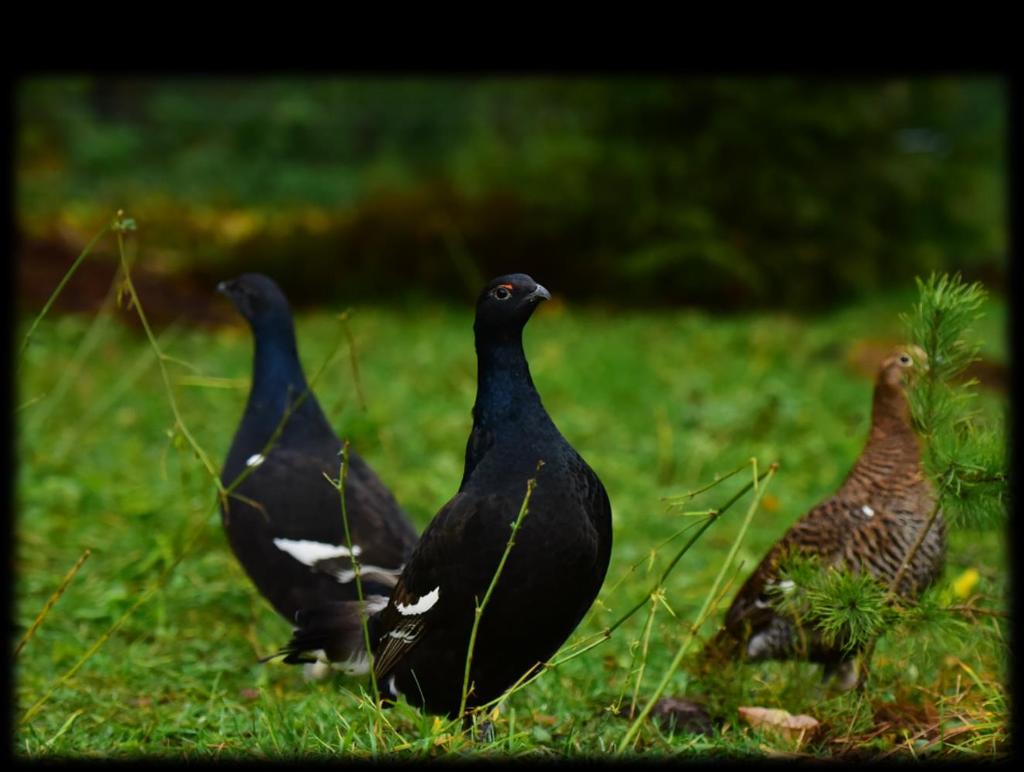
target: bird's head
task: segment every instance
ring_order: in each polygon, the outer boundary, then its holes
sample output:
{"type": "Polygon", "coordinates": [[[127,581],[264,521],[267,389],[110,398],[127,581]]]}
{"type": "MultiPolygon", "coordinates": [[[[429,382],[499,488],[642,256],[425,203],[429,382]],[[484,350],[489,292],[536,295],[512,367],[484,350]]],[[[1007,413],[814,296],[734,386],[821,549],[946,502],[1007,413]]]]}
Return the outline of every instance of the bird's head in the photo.
{"type": "Polygon", "coordinates": [[[220,282],[217,286],[217,290],[227,296],[241,315],[248,321],[254,330],[289,322],[291,315],[287,299],[275,282],[265,275],[256,273],[246,273],[234,278],[220,282]]]}
{"type": "Polygon", "coordinates": [[[476,309],[475,329],[478,335],[502,337],[507,334],[519,334],[539,303],[551,297],[547,289],[525,274],[517,273],[502,276],[494,279],[483,289],[478,299],[476,309]]]}
{"type": "Polygon", "coordinates": [[[911,344],[897,348],[886,357],[881,363],[878,375],[878,383],[896,387],[904,387],[912,384],[928,367],[926,354],[920,347],[911,344]]]}

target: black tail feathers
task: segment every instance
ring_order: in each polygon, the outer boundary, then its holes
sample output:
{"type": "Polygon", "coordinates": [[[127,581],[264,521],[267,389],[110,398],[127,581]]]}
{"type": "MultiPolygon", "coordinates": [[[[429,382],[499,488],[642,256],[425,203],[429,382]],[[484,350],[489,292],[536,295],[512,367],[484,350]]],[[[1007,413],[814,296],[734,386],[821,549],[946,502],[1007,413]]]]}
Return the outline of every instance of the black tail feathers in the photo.
{"type": "Polygon", "coordinates": [[[386,605],[388,598],[381,596],[369,596],[363,604],[357,601],[336,602],[296,612],[295,626],[291,640],[281,650],[260,660],[264,662],[281,656],[286,664],[300,664],[318,662],[329,662],[335,667],[351,674],[359,674],[368,671],[368,660],[363,632],[363,620],[368,614],[367,623],[372,646],[376,641],[376,613],[386,605]]]}

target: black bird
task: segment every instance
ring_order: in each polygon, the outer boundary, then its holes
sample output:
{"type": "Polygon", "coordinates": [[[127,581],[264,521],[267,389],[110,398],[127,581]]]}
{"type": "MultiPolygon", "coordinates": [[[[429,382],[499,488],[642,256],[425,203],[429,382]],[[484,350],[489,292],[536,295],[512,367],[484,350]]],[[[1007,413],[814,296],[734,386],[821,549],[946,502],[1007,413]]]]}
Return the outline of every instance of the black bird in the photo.
{"type": "MultiPolygon", "coordinates": [[[[339,492],[324,476],[339,477],[342,444],[325,417],[304,376],[298,355],[291,312],[284,294],[269,277],[250,273],[217,285],[251,325],[255,346],[252,382],[248,401],[220,477],[226,489],[242,473],[249,472],[222,506],[222,520],[233,552],[261,593],[284,618],[293,623],[297,611],[331,602],[357,599],[352,562],[345,537],[339,492]]],[[[416,532],[391,493],[358,454],[350,450],[344,497],[354,553],[361,568],[361,580],[368,605],[382,608],[418,538],[416,532]]]]}
{"type": "MultiPolygon", "coordinates": [[[[466,657],[476,602],[483,598],[504,552],[531,478],[537,479],[527,513],[491,599],[482,615],[472,661],[468,708],[488,703],[549,658],[574,630],[598,594],[609,564],[612,539],[610,502],[599,478],[559,432],[543,406],[531,378],[522,343],[522,330],[538,304],[551,295],[526,274],[513,274],[494,279],[479,295],[474,326],[478,361],[478,385],[472,428],[466,447],[464,475],[458,492],[430,522],[383,610],[371,611],[369,629],[374,652],[374,670],[383,697],[393,700],[402,693],[410,703],[432,713],[458,715],[466,657]]],[[[324,650],[331,660],[353,661],[364,646],[358,604],[338,603],[299,614],[297,631],[284,651],[286,663],[309,661],[309,651],[324,650]]]]}

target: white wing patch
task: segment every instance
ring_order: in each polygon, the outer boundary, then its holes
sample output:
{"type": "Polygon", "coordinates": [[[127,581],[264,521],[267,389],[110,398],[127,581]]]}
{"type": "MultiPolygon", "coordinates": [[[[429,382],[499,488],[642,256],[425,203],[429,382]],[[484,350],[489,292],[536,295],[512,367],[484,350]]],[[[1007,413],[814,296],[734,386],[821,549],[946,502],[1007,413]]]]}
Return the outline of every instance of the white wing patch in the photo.
{"type": "Polygon", "coordinates": [[[325,652],[322,648],[311,652],[312,656],[316,657],[316,662],[304,663],[304,675],[307,680],[319,681],[325,678],[330,672],[330,667],[327,661],[325,652]]]}
{"type": "Polygon", "coordinates": [[[329,669],[339,670],[348,675],[366,675],[369,671],[368,658],[365,649],[361,649],[353,654],[349,659],[341,661],[330,661],[327,657],[325,650],[321,649],[308,651],[308,654],[317,660],[312,663],[306,663],[304,669],[306,677],[315,680],[319,680],[326,676],[329,669]]]}
{"type": "Polygon", "coordinates": [[[330,667],[341,671],[347,675],[364,675],[369,673],[369,662],[365,649],[361,649],[348,659],[340,662],[332,662],[330,667]]]}
{"type": "Polygon", "coordinates": [[[418,630],[414,629],[404,633],[403,628],[399,628],[388,633],[389,637],[412,643],[417,637],[418,630]]]}
{"type": "Polygon", "coordinates": [[[397,688],[396,683],[396,676],[392,675],[389,679],[387,683],[387,687],[390,693],[396,698],[402,694],[397,688]]]}
{"type": "Polygon", "coordinates": [[[387,596],[377,595],[371,595],[366,598],[365,603],[365,607],[367,615],[371,615],[381,610],[387,606],[389,599],[387,596]]]}
{"type": "Polygon", "coordinates": [[[870,518],[874,516],[875,512],[871,507],[867,505],[863,505],[861,508],[862,513],[866,516],[870,518]]]}
{"type": "Polygon", "coordinates": [[[351,551],[344,545],[334,545],[308,540],[293,540],[281,538],[274,538],[274,545],[305,565],[311,566],[320,561],[332,558],[358,556],[362,549],[358,545],[354,545],[351,551]]]}
{"type": "Polygon", "coordinates": [[[756,659],[769,649],[769,643],[767,635],[763,632],[752,636],[747,645],[747,657],[753,660],[756,659]]]}
{"type": "MultiPolygon", "coordinates": [[[[360,576],[365,579],[368,575],[373,574],[396,576],[400,575],[404,567],[403,565],[395,569],[389,569],[368,564],[359,564],[360,576]]],[[[355,576],[355,569],[342,569],[335,573],[336,579],[341,583],[347,583],[353,580],[355,576]]]]}
{"type": "Polygon", "coordinates": [[[265,461],[265,457],[261,453],[256,453],[249,457],[246,462],[246,467],[255,467],[261,464],[265,461]]]}
{"type": "Polygon", "coordinates": [[[424,613],[434,606],[439,598],[439,586],[424,595],[415,602],[408,605],[404,605],[400,603],[396,604],[396,610],[401,614],[406,616],[420,614],[424,613]]]}

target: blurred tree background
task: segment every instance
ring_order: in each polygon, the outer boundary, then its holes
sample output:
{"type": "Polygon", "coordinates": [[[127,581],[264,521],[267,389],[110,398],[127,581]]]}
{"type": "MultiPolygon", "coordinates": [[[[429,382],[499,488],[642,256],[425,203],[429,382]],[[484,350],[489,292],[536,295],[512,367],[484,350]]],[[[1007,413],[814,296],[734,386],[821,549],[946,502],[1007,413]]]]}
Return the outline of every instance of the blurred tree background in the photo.
{"type": "Polygon", "coordinates": [[[914,274],[956,269],[998,288],[1006,268],[1006,95],[1002,80],[982,77],[907,79],[581,77],[315,78],[206,79],[49,77],[22,80],[17,91],[17,216],[22,310],[37,308],[86,241],[120,207],[137,220],[145,269],[210,289],[220,279],[248,269],[270,273],[298,303],[471,297],[485,278],[512,270],[527,271],[570,297],[619,304],[682,303],[727,309],[760,305],[811,308],[911,284],[914,274]]]}

